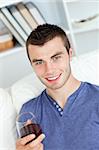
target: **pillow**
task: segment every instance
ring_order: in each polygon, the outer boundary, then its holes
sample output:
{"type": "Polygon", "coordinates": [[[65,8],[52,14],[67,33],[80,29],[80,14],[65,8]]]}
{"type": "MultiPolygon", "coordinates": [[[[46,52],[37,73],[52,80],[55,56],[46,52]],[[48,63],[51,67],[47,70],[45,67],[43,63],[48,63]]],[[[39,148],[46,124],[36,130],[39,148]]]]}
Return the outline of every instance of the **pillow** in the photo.
{"type": "Polygon", "coordinates": [[[82,81],[87,81],[94,84],[98,84],[99,86],[99,51],[97,51],[99,50],[95,51],[81,55],[82,56],[74,57],[74,58],[71,62],[72,72],[74,76],[78,79],[82,81]]]}
{"type": "Polygon", "coordinates": [[[16,117],[16,112],[13,106],[10,95],[9,96],[8,92],[3,89],[0,89],[0,150],[15,150],[16,133],[15,121],[16,117]]]}
{"type": "Polygon", "coordinates": [[[45,87],[44,86],[39,80],[34,72],[33,73],[21,79],[12,85],[11,90],[11,94],[14,106],[15,106],[17,113],[19,113],[20,108],[21,110],[22,104],[31,99],[37,96],[43,91],[45,87]]]}

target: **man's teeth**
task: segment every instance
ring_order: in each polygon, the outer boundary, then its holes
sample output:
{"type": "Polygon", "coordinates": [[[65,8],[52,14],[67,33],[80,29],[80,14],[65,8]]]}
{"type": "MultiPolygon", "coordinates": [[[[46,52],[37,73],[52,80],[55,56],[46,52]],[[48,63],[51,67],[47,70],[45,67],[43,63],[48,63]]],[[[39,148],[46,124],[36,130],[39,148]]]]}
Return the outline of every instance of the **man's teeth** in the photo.
{"type": "Polygon", "coordinates": [[[57,77],[52,77],[46,78],[49,80],[54,80],[58,78],[60,76],[55,76],[57,77]]]}

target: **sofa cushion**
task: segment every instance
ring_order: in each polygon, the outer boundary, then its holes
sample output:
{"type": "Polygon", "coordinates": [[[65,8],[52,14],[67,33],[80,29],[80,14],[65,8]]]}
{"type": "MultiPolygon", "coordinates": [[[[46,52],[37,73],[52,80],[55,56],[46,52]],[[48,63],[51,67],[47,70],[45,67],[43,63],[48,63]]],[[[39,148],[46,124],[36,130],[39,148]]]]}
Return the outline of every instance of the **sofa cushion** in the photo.
{"type": "Polygon", "coordinates": [[[21,79],[12,85],[11,89],[11,93],[13,101],[13,103],[15,107],[17,112],[19,112],[20,109],[23,103],[24,103],[32,98],[36,97],[37,96],[43,91],[45,87],[44,86],[39,80],[36,76],[36,75],[33,71],[33,73],[21,79]]]}
{"type": "Polygon", "coordinates": [[[82,81],[86,81],[91,83],[99,85],[99,50],[95,50],[97,51],[93,51],[89,53],[86,53],[82,55],[75,57],[74,58],[71,62],[72,70],[73,75],[78,79],[82,81]]]}
{"type": "Polygon", "coordinates": [[[2,89],[0,89],[0,150],[15,150],[15,146],[16,132],[15,122],[16,118],[16,112],[13,106],[10,95],[9,96],[8,92],[2,89]]]}

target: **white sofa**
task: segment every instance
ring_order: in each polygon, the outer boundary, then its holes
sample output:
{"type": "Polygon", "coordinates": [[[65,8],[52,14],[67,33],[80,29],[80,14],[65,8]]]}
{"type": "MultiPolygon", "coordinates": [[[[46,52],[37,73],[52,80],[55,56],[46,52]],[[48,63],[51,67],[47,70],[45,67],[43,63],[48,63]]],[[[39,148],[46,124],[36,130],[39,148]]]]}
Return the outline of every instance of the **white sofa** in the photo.
{"type": "MultiPolygon", "coordinates": [[[[0,150],[15,150],[16,132],[16,128],[15,124],[16,116],[20,109],[23,103],[36,96],[45,88],[40,81],[39,81],[34,72],[33,73],[22,79],[21,79],[15,83],[10,87],[8,91],[4,89],[0,89],[0,150]]],[[[72,62],[71,63],[72,71],[75,77],[79,79],[79,80],[91,82],[91,83],[99,85],[99,51],[96,51],[82,55],[78,57],[73,58],[72,62]]]]}

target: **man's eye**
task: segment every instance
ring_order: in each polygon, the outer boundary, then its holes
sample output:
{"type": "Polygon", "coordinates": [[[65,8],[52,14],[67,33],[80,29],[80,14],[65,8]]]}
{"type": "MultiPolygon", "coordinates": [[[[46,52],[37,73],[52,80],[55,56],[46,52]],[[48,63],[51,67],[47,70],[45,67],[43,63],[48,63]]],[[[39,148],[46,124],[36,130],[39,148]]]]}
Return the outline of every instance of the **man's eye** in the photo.
{"type": "Polygon", "coordinates": [[[57,60],[61,58],[61,56],[57,56],[53,58],[53,60],[57,60]]]}
{"type": "Polygon", "coordinates": [[[39,61],[35,62],[35,65],[39,65],[43,64],[43,61],[39,61]]]}

